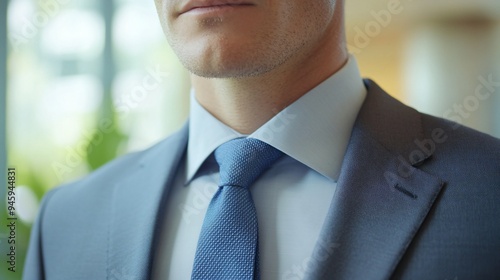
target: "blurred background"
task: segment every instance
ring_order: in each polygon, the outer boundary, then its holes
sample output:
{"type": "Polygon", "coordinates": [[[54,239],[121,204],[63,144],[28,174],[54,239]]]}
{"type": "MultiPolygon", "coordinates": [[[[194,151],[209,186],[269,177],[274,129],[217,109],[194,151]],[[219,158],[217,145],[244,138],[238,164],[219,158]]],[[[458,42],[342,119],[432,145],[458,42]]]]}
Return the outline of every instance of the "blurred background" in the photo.
{"type": "MultiPolygon", "coordinates": [[[[190,85],[187,74],[167,45],[158,21],[153,1],[125,0],[0,0],[0,179],[1,183],[0,218],[2,226],[0,232],[0,279],[20,279],[31,227],[41,198],[49,189],[81,177],[119,155],[145,148],[159,141],[179,128],[188,115],[190,85]],[[16,168],[17,263],[15,273],[7,271],[7,217],[5,195],[7,166],[16,168]]],[[[348,48],[357,57],[363,77],[372,78],[396,98],[424,112],[459,122],[500,138],[500,11],[500,2],[496,0],[346,0],[348,48]]]]}

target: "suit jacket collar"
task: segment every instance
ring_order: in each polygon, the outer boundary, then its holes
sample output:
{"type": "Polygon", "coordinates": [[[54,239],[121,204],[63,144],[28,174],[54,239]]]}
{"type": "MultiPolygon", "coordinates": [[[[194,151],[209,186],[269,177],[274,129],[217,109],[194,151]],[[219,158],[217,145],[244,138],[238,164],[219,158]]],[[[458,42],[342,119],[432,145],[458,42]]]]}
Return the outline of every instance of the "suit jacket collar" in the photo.
{"type": "Polygon", "coordinates": [[[415,168],[432,156],[419,150],[414,140],[423,140],[424,136],[419,112],[403,105],[385,93],[371,81],[366,81],[368,95],[357,119],[343,164],[336,191],[313,255],[310,259],[306,279],[385,279],[389,278],[425,219],[444,183],[438,178],[415,168]]]}
{"type": "MultiPolygon", "coordinates": [[[[421,154],[413,141],[424,137],[419,113],[390,97],[371,81],[364,81],[369,91],[356,121],[342,166],[337,188],[314,253],[310,260],[306,277],[312,279],[384,279],[389,277],[424,220],[443,184],[440,179],[414,168],[432,156],[412,156],[421,154]]],[[[116,184],[111,204],[111,218],[108,229],[108,255],[107,272],[109,278],[130,279],[150,279],[156,241],[164,211],[165,199],[187,146],[188,130],[186,124],[179,132],[145,153],[135,172],[128,175],[116,184]],[[137,227],[142,234],[137,235],[137,227]]]]}

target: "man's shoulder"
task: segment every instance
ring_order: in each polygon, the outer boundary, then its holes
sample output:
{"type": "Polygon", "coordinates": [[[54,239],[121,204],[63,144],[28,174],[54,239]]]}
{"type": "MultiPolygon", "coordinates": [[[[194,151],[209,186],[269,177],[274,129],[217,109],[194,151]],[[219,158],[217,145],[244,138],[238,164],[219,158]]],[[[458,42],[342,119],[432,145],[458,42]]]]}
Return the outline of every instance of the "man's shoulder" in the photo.
{"type": "MultiPolygon", "coordinates": [[[[500,191],[497,186],[500,186],[500,139],[494,137],[490,135],[448,120],[441,118],[424,114],[421,114],[422,126],[424,133],[424,139],[415,139],[416,153],[422,153],[430,156],[430,159],[421,168],[426,171],[439,177],[451,186],[454,186],[454,190],[461,194],[468,194],[486,192],[497,197],[500,195],[500,191]]],[[[454,193],[450,189],[448,193],[454,193]]]]}
{"type": "Polygon", "coordinates": [[[421,113],[422,125],[424,133],[428,138],[431,141],[442,149],[446,149],[447,147],[456,154],[461,156],[472,155],[476,158],[480,155],[485,155],[488,159],[500,161],[500,139],[488,134],[455,122],[442,118],[421,113]]]}
{"type": "Polygon", "coordinates": [[[479,178],[483,181],[491,181],[492,185],[500,183],[500,139],[452,121],[423,113],[403,103],[392,97],[371,80],[365,80],[369,92],[367,98],[358,118],[360,127],[395,155],[403,157],[405,161],[416,165],[437,176],[442,175],[443,179],[458,178],[466,182],[479,178]]]}

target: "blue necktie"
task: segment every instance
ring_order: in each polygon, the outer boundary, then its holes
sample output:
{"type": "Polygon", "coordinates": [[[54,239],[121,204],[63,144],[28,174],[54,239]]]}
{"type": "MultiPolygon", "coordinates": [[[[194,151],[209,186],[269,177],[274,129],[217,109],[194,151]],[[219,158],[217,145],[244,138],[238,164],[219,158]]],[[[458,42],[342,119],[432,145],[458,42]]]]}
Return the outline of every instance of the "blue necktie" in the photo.
{"type": "Polygon", "coordinates": [[[215,157],[220,169],[220,184],[218,189],[211,201],[204,219],[197,247],[191,279],[259,279],[258,258],[258,227],[256,209],[249,188],[252,183],[281,156],[282,152],[259,140],[251,138],[240,138],[224,143],[215,150],[215,157]]]}

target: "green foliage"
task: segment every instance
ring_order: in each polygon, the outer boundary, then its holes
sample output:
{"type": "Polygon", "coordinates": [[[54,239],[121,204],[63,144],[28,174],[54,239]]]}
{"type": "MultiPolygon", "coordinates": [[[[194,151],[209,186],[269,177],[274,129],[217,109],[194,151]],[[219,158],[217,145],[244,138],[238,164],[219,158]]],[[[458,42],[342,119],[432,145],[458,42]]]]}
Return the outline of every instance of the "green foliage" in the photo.
{"type": "Polygon", "coordinates": [[[100,124],[93,135],[87,146],[87,162],[92,171],[96,169],[118,156],[118,150],[121,144],[125,142],[127,138],[120,130],[116,122],[116,118],[114,116],[110,119],[101,120],[100,124]],[[109,124],[106,129],[102,129],[101,125],[103,121],[109,124]]]}

